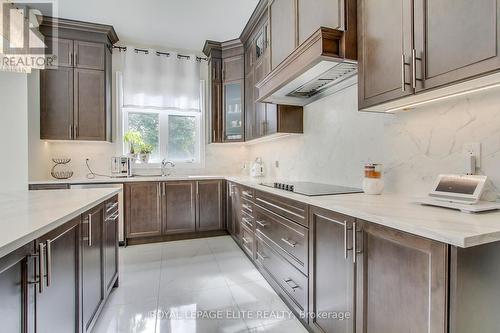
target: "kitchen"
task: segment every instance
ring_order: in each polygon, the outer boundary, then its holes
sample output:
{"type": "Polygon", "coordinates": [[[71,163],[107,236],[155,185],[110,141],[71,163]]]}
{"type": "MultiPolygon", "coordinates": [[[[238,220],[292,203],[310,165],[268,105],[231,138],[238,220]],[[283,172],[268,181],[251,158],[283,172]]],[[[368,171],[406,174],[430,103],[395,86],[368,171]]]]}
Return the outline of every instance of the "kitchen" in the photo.
{"type": "Polygon", "coordinates": [[[391,332],[498,332],[500,297],[496,283],[499,278],[500,216],[498,199],[500,146],[499,71],[499,0],[419,1],[322,0],[315,2],[300,0],[118,2],[69,0],[62,2],[29,3],[2,1],[5,22],[11,22],[10,31],[2,31],[2,60],[28,53],[56,61],[45,66],[1,62],[0,81],[2,141],[6,150],[0,168],[0,316],[4,332],[391,332]],[[26,25],[36,30],[49,50],[33,47],[16,53],[11,48],[26,25]]]}

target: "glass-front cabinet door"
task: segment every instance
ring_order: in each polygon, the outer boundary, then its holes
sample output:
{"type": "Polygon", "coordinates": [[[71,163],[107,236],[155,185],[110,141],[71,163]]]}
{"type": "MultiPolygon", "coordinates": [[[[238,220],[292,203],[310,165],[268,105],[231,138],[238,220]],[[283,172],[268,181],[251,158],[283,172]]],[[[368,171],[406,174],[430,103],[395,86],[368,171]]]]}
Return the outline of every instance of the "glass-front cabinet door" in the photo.
{"type": "Polygon", "coordinates": [[[243,81],[236,81],[232,82],[224,83],[224,142],[237,141],[244,141],[244,123],[243,100],[243,81]]]}

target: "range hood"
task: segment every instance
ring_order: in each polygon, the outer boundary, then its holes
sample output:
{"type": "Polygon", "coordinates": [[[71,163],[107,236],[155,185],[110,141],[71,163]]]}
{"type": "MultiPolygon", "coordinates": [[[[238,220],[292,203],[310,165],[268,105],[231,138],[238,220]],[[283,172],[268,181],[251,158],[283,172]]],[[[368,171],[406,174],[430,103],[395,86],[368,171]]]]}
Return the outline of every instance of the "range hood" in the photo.
{"type": "Polygon", "coordinates": [[[278,104],[304,106],[314,101],[355,84],[357,80],[357,58],[356,31],[355,27],[345,31],[326,28],[322,27],[310,37],[260,82],[256,86],[258,90],[258,101],[278,104]]]}

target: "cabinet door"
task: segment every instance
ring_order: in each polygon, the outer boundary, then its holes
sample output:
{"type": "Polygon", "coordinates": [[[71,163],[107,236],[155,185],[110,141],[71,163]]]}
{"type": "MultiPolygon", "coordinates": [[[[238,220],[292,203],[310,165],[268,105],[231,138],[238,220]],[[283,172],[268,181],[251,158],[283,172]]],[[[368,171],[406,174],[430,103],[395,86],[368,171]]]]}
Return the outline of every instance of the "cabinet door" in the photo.
{"type": "Polygon", "coordinates": [[[199,181],[196,183],[197,189],[197,231],[218,230],[223,230],[223,206],[222,187],[223,185],[221,180],[207,180],[205,181],[199,181]]]}
{"type": "Polygon", "coordinates": [[[97,315],[103,305],[104,299],[103,262],[104,258],[103,253],[103,244],[104,206],[101,205],[83,215],[82,220],[82,287],[82,318],[83,332],[90,332],[97,319],[97,315]]]}
{"type": "Polygon", "coordinates": [[[296,15],[295,0],[274,0],[270,5],[270,21],[271,59],[272,69],[276,68],[288,55],[290,55],[297,45],[296,28],[296,15]]]}
{"type": "Polygon", "coordinates": [[[353,218],[348,217],[318,208],[312,208],[310,214],[310,274],[310,309],[315,315],[310,320],[310,324],[315,332],[328,333],[354,333],[354,308],[355,294],[354,287],[355,283],[354,266],[352,252],[352,228],[353,218]],[[330,313],[337,311],[349,312],[350,317],[343,320],[322,317],[321,313],[330,313]]]}
{"type": "Polygon", "coordinates": [[[164,215],[164,234],[170,234],[193,232],[196,230],[195,215],[195,187],[194,182],[184,181],[182,182],[167,182],[162,184],[165,194],[163,207],[164,215]]]}
{"type": "Polygon", "coordinates": [[[233,188],[231,208],[231,212],[233,224],[233,236],[241,243],[241,233],[242,213],[241,214],[242,207],[242,202],[241,198],[242,194],[241,191],[242,189],[238,186],[234,184],[233,188]]]}
{"type": "Polygon", "coordinates": [[[223,94],[222,75],[222,60],[218,58],[210,58],[211,80],[211,108],[212,130],[212,143],[221,143],[222,141],[223,130],[222,127],[222,115],[223,111],[222,98],[223,94]]]}
{"type": "Polygon", "coordinates": [[[249,72],[245,79],[245,88],[244,86],[245,94],[245,139],[248,141],[253,139],[257,137],[256,132],[256,104],[254,100],[254,92],[255,88],[253,71],[249,72]]]}
{"type": "Polygon", "coordinates": [[[223,59],[222,67],[223,69],[223,81],[226,82],[244,79],[244,54],[240,55],[223,59]]]}
{"type": "Polygon", "coordinates": [[[33,253],[30,246],[26,246],[4,257],[0,258],[0,317],[2,320],[2,332],[22,333],[33,332],[34,314],[35,314],[34,303],[34,291],[35,284],[29,284],[28,281],[34,281],[36,278],[33,271],[33,258],[29,256],[33,253]]]}
{"type": "Polygon", "coordinates": [[[500,69],[500,26],[498,22],[500,18],[500,8],[498,0],[483,0],[479,1],[459,0],[443,0],[437,1],[415,0],[415,43],[416,57],[422,60],[416,60],[417,79],[424,79],[416,81],[417,91],[429,89],[500,69]]]}
{"type": "Polygon", "coordinates": [[[244,140],[244,119],[243,104],[244,84],[242,80],[224,84],[223,96],[224,100],[224,131],[223,142],[239,142],[244,140]]]}
{"type": "Polygon", "coordinates": [[[414,92],[411,86],[410,68],[412,48],[412,15],[411,0],[394,1],[390,0],[373,1],[369,0],[362,0],[358,2],[359,9],[358,26],[358,68],[359,72],[358,89],[359,109],[413,94],[414,92]]]}
{"type": "MultiPolygon", "coordinates": [[[[42,255],[42,264],[44,267],[44,278],[41,278],[42,288],[37,295],[37,332],[47,332],[62,333],[79,332],[79,327],[77,311],[79,307],[79,283],[80,227],[80,217],[71,222],[53,231],[37,240],[38,247],[39,251],[42,255]]],[[[96,289],[100,291],[100,286],[96,289]]]]}
{"type": "Polygon", "coordinates": [[[105,68],[105,44],[82,41],[74,41],[75,55],[75,67],[83,69],[88,69],[99,70],[103,71],[105,68]]]}
{"type": "Polygon", "coordinates": [[[125,214],[126,238],[136,238],[154,236],[160,236],[162,232],[161,216],[160,183],[152,182],[145,182],[141,183],[126,184],[125,189],[125,214]]]}
{"type": "Polygon", "coordinates": [[[411,327],[411,332],[442,333],[447,331],[448,245],[415,236],[370,223],[359,222],[356,251],[361,254],[357,254],[357,277],[356,332],[365,333],[405,332],[411,327]]]}
{"type": "Polygon", "coordinates": [[[75,138],[78,140],[103,141],[107,140],[106,132],[105,91],[105,72],[85,69],[74,69],[74,87],[75,91],[74,106],[74,113],[76,132],[75,138]]]}
{"type": "Polygon", "coordinates": [[[48,69],[40,71],[40,138],[46,140],[70,140],[74,138],[73,125],[73,68],[61,68],[57,69],[48,69]]]}
{"type": "Polygon", "coordinates": [[[232,203],[232,199],[234,188],[234,184],[228,182],[226,192],[227,190],[226,203],[226,229],[232,236],[234,233],[234,225],[233,214],[232,203]]]}
{"type": "Polygon", "coordinates": [[[119,212],[118,203],[118,198],[117,198],[107,202],[105,206],[106,214],[104,224],[104,267],[105,289],[106,293],[109,293],[113,287],[118,273],[118,231],[119,212]]]}
{"type": "Polygon", "coordinates": [[[298,0],[298,29],[299,45],[303,43],[308,38],[321,27],[344,30],[344,26],[345,0],[317,0],[313,3],[307,0],[298,0]]]}
{"type": "Polygon", "coordinates": [[[48,47],[46,54],[51,55],[56,55],[56,60],[53,66],[48,66],[45,68],[52,68],[69,67],[73,67],[73,62],[74,52],[73,48],[74,44],[73,40],[51,37],[45,37],[45,42],[48,47]]]}

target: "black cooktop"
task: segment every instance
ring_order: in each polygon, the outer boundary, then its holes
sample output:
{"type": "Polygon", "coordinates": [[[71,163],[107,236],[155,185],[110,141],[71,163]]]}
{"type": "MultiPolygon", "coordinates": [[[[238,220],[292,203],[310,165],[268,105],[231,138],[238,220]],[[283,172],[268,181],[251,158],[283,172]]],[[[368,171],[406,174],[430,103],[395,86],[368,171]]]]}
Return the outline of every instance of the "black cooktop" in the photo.
{"type": "Polygon", "coordinates": [[[308,196],[313,196],[334,195],[343,194],[360,193],[364,192],[361,189],[341,186],[325,184],[309,182],[274,182],[270,183],[262,183],[262,185],[291,192],[308,196]]]}

